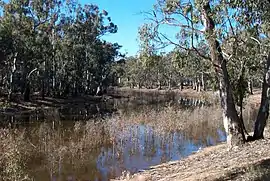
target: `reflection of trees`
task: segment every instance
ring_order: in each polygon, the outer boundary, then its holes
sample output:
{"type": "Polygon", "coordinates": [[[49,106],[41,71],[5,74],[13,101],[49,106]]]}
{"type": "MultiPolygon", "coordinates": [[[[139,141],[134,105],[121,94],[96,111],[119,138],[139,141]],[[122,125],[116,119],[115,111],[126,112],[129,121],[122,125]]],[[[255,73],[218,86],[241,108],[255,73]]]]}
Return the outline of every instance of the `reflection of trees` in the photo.
{"type": "MultiPolygon", "coordinates": [[[[75,179],[92,179],[97,178],[101,180],[106,176],[119,176],[123,170],[127,169],[132,172],[154,165],[174,159],[179,159],[195,151],[200,147],[218,143],[224,134],[221,133],[222,127],[221,119],[219,116],[217,108],[210,108],[192,109],[180,112],[178,108],[172,108],[165,110],[154,110],[144,109],[134,115],[136,117],[126,117],[123,113],[123,117],[111,118],[102,122],[90,122],[55,121],[52,123],[32,124],[31,128],[28,124],[23,126],[27,127],[24,135],[25,143],[31,150],[29,158],[36,163],[28,165],[30,174],[37,178],[41,175],[54,175],[65,178],[72,174],[79,177],[75,179]],[[135,118],[139,115],[143,118],[151,117],[152,122],[145,125],[141,125],[137,123],[132,124],[128,119],[135,118]],[[212,113],[217,111],[217,117],[212,113]],[[178,127],[181,123],[183,127],[178,127]],[[185,119],[189,121],[182,122],[185,119]]],[[[250,120],[247,125],[253,126],[253,117],[257,111],[247,106],[245,110],[244,120],[250,120]]],[[[25,122],[31,122],[32,117],[26,117],[25,122]]],[[[70,111],[77,114],[80,109],[75,109],[70,111]]],[[[54,119],[58,116],[51,116],[54,119]]],[[[190,102],[196,102],[195,100],[190,102]]]]}

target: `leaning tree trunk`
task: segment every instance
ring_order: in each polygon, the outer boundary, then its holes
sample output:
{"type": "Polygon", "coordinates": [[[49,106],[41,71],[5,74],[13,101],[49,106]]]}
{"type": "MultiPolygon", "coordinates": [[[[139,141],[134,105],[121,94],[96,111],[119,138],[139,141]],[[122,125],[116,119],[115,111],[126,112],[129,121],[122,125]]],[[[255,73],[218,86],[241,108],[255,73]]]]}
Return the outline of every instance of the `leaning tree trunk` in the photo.
{"type": "Polygon", "coordinates": [[[266,71],[264,76],[262,88],[261,98],[261,102],[258,115],[257,114],[257,118],[255,122],[255,125],[253,139],[262,139],[263,137],[264,127],[265,129],[267,118],[268,120],[269,113],[269,109],[270,91],[270,51],[267,58],[267,60],[266,71]]]}
{"type": "Polygon", "coordinates": [[[30,101],[30,91],[31,87],[29,86],[31,86],[30,79],[32,74],[36,71],[37,71],[37,68],[36,68],[31,71],[30,72],[27,76],[25,81],[24,96],[24,101],[30,101]]]}
{"type": "Polygon", "coordinates": [[[224,125],[227,135],[227,143],[231,146],[239,145],[244,143],[245,137],[242,126],[241,121],[237,113],[235,106],[232,92],[230,83],[229,76],[227,69],[226,60],[224,59],[220,45],[215,36],[215,24],[210,14],[211,10],[209,2],[203,5],[203,14],[206,37],[209,45],[212,63],[215,69],[216,77],[219,84],[219,90],[221,102],[221,105],[223,113],[223,121],[224,125]]]}

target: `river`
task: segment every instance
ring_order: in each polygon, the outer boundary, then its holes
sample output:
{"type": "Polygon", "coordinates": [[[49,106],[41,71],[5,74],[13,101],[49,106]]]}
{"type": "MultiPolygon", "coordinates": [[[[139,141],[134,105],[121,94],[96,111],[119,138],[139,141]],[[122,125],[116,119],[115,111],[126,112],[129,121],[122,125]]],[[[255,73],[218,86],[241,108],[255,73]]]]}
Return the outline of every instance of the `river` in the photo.
{"type": "MultiPolygon", "coordinates": [[[[172,130],[161,134],[155,130],[153,126],[146,124],[126,124],[120,129],[107,124],[100,123],[114,118],[120,113],[126,115],[138,115],[143,112],[147,116],[146,110],[153,110],[158,113],[169,106],[172,107],[179,112],[189,110],[192,112],[194,108],[203,107],[210,107],[210,104],[202,100],[184,98],[174,95],[165,100],[164,97],[144,95],[137,95],[131,99],[127,98],[109,99],[105,101],[93,104],[81,104],[68,106],[52,109],[39,109],[35,111],[12,114],[1,114],[0,119],[3,129],[11,131],[11,134],[20,133],[23,135],[23,139],[16,142],[14,148],[20,144],[26,148],[18,148],[21,155],[14,157],[20,161],[13,161],[19,165],[23,175],[27,175],[29,179],[42,181],[49,180],[55,181],[62,180],[83,180],[104,181],[121,176],[124,172],[135,173],[154,165],[160,164],[166,162],[181,159],[195,152],[204,147],[217,144],[226,140],[226,136],[221,125],[216,125],[214,130],[206,127],[194,136],[193,129],[188,132],[184,132],[172,130]],[[24,164],[19,163],[23,160],[24,164]]],[[[248,128],[252,127],[252,122],[255,118],[256,110],[250,108],[245,115],[248,122],[248,128]]],[[[5,142],[6,137],[1,137],[1,141],[5,142]]]]}

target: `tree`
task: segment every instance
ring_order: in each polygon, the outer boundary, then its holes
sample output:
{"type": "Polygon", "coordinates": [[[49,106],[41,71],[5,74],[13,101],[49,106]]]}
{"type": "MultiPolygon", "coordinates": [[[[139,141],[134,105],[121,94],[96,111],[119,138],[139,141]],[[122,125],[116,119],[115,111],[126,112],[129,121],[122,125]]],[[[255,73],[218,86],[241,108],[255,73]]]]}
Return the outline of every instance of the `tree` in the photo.
{"type": "MultiPolygon", "coordinates": [[[[237,27],[239,31],[248,30],[246,31],[257,29],[255,22],[260,22],[264,25],[269,25],[269,20],[268,9],[260,9],[263,7],[269,7],[269,1],[261,1],[258,6],[255,2],[229,1],[231,2],[217,1],[207,1],[203,0],[189,1],[167,0],[158,0],[152,12],[147,13],[152,24],[154,25],[151,31],[153,32],[149,38],[156,42],[157,46],[162,47],[169,45],[174,45],[179,49],[194,53],[199,56],[204,60],[208,60],[208,64],[211,64],[215,72],[216,81],[219,88],[221,105],[223,112],[223,119],[224,125],[227,135],[227,143],[232,146],[241,144],[246,141],[243,124],[236,109],[235,100],[236,97],[233,92],[232,77],[229,73],[228,68],[231,57],[237,58],[243,56],[232,53],[231,55],[226,54],[222,46],[229,38],[234,38],[236,44],[240,41],[234,27],[237,27]],[[163,28],[176,27],[180,28],[180,31],[173,40],[161,31],[165,29],[163,28]],[[208,46],[205,51],[201,51],[199,41],[208,46]],[[247,21],[241,21],[235,17],[243,17],[244,15],[249,17],[247,21]]],[[[255,127],[254,139],[262,138],[262,134],[268,114],[269,104],[267,92],[268,88],[268,71],[266,72],[263,86],[261,107],[255,127]]],[[[244,82],[245,70],[251,70],[252,65],[245,61],[245,65],[249,68],[241,68],[241,73],[239,79],[242,84],[244,82]]],[[[253,39],[260,41],[268,35],[260,30],[260,36],[253,39]]],[[[255,51],[248,53],[258,57],[262,57],[255,51]]],[[[252,48],[255,42],[250,45],[248,45],[247,41],[243,41],[243,43],[252,48]]],[[[252,38],[250,34],[245,37],[248,39],[252,38]]],[[[234,47],[237,51],[240,47],[234,47]]],[[[269,67],[265,66],[267,71],[269,67]]],[[[243,94],[241,90],[240,93],[243,94]]]]}

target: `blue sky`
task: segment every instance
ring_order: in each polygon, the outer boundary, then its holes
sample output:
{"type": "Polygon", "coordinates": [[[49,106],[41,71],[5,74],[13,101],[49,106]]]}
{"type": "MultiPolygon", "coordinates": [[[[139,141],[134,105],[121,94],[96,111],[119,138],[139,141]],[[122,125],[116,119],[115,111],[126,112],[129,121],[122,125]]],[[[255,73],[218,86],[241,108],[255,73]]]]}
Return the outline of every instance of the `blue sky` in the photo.
{"type": "Polygon", "coordinates": [[[138,29],[144,22],[145,24],[144,15],[140,13],[143,11],[148,11],[152,9],[155,2],[155,0],[89,0],[91,1],[83,0],[78,0],[82,4],[90,4],[90,3],[98,5],[100,9],[106,10],[114,23],[118,26],[118,32],[115,34],[106,35],[105,40],[112,42],[116,42],[123,46],[122,53],[127,52],[129,57],[136,54],[139,48],[138,49],[137,35],[138,29]]]}

